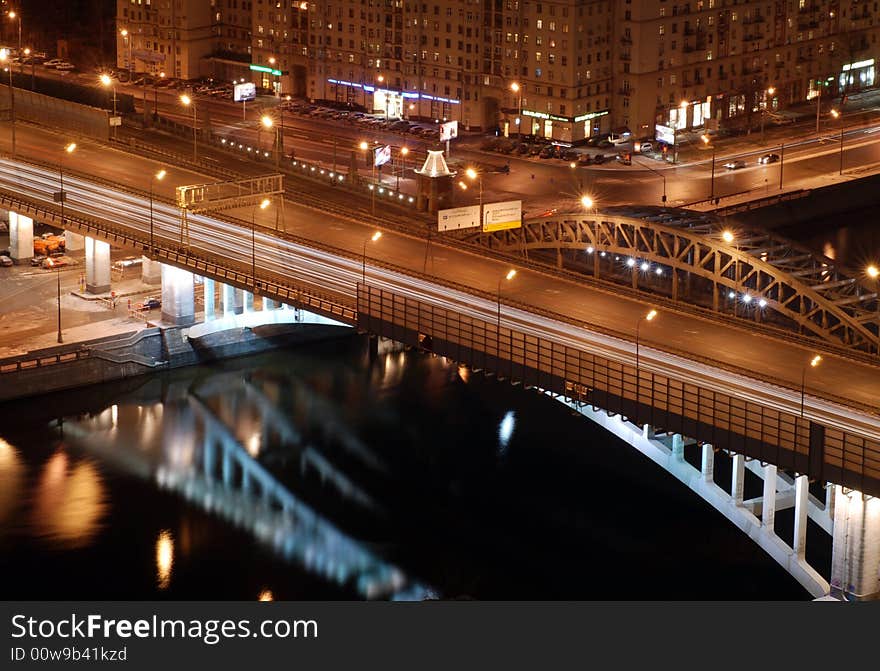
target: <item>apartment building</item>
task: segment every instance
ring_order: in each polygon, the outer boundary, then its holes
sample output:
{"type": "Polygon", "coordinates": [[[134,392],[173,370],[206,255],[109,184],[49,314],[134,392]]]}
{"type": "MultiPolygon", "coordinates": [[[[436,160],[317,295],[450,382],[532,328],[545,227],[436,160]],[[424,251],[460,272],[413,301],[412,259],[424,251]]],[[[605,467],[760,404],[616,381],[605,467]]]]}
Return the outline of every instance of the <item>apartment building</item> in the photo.
{"type": "MultiPolygon", "coordinates": [[[[875,85],[878,4],[875,0],[392,0],[152,0],[118,0],[118,24],[133,32],[134,60],[139,70],[161,57],[174,62],[176,76],[249,77],[260,86],[280,93],[353,103],[394,117],[459,121],[466,128],[543,136],[571,144],[625,125],[638,135],[654,135],[657,124],[670,129],[755,125],[757,117],[821,95],[829,98],[875,85]]],[[[127,41],[119,34],[119,64],[127,62],[127,41]]]]}

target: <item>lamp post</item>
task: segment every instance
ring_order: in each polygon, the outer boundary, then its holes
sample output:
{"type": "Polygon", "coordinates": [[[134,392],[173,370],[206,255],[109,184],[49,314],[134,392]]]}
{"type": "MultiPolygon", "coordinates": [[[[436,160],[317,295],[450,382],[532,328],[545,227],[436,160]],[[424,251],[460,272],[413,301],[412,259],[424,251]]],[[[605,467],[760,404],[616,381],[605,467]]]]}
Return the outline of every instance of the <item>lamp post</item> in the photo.
{"type": "Polygon", "coordinates": [[[197,162],[197,115],[195,98],[183,93],[180,97],[181,103],[185,106],[191,106],[193,114],[193,161],[197,162]]]}
{"type": "MultiPolygon", "coordinates": [[[[279,129],[276,127],[275,132],[274,149],[276,170],[278,170],[280,161],[279,154],[279,143],[278,139],[279,133],[279,129]]],[[[263,115],[261,119],[261,123],[263,127],[270,129],[273,127],[274,123],[271,117],[267,115],[263,115]]]]}
{"type": "Polygon", "coordinates": [[[839,175],[842,175],[843,167],[843,139],[844,141],[843,129],[842,114],[835,109],[833,109],[829,112],[834,119],[839,119],[840,123],[839,124],[840,147],[839,156],[839,175]]]}
{"type": "Polygon", "coordinates": [[[516,276],[517,272],[515,269],[510,269],[503,278],[499,278],[497,290],[497,322],[496,326],[497,348],[500,356],[500,338],[501,316],[501,294],[502,280],[510,281],[516,276]]]}
{"type": "MultiPolygon", "coordinates": [[[[10,61],[8,64],[10,100],[11,132],[12,154],[16,155],[16,131],[15,102],[13,81],[12,74],[12,65],[10,61]]],[[[9,59],[8,56],[8,51],[5,49],[0,49],[0,64],[6,64],[9,59]]]]}
{"type": "MultiPolygon", "coordinates": [[[[800,416],[802,420],[804,417],[805,395],[805,383],[807,366],[803,366],[802,369],[801,397],[800,410],[800,416]]],[[[809,368],[816,368],[822,360],[821,355],[815,355],[809,362],[809,368]]]]}
{"type": "MultiPolygon", "coordinates": [[[[737,314],[737,307],[739,299],[739,270],[738,245],[735,245],[736,254],[734,258],[734,267],[735,271],[734,284],[735,284],[734,297],[733,313],[736,318],[737,314]]],[[[722,240],[727,244],[732,244],[735,240],[735,236],[731,230],[724,230],[722,233],[722,240]]]]}
{"type": "Polygon", "coordinates": [[[362,267],[362,284],[366,284],[365,273],[366,251],[366,247],[368,242],[375,242],[379,240],[382,236],[382,231],[375,231],[370,238],[365,239],[363,244],[362,267]]]}
{"type": "MultiPolygon", "coordinates": [[[[76,144],[71,142],[65,146],[60,158],[59,165],[60,191],[58,195],[58,199],[61,204],[61,227],[64,228],[64,209],[65,195],[63,185],[63,165],[64,155],[72,153],[76,148],[76,144]]],[[[60,266],[58,267],[57,286],[58,291],[57,296],[57,341],[59,344],[63,343],[61,324],[61,304],[60,281],[60,266]]]]}
{"type": "Polygon", "coordinates": [[[472,168],[467,168],[465,172],[466,176],[471,180],[478,180],[479,184],[479,197],[480,219],[482,222],[482,207],[483,185],[483,178],[482,173],[472,168]]]}
{"type": "Polygon", "coordinates": [[[817,97],[816,118],[816,133],[818,134],[820,131],[820,120],[821,98],[821,94],[822,90],[823,82],[817,79],[818,89],[817,97]]]}
{"type": "Polygon", "coordinates": [[[636,407],[638,407],[640,396],[640,326],[643,321],[652,321],[658,314],[657,309],[651,309],[650,311],[638,319],[636,325],[635,357],[636,369],[636,407]]]}
{"type": "Polygon", "coordinates": [[[773,96],[775,93],[775,87],[768,87],[763,93],[762,109],[761,120],[761,142],[763,146],[765,138],[765,118],[767,103],[767,95],[773,96]]]}
{"type": "MultiPolygon", "coordinates": [[[[712,146],[711,178],[710,183],[710,200],[714,200],[714,186],[715,168],[716,148],[714,144],[712,146]]],[[[701,135],[701,139],[706,146],[710,145],[709,144],[711,138],[706,134],[701,135]]]]}
{"type": "Polygon", "coordinates": [[[398,172],[396,189],[399,193],[400,189],[400,180],[401,174],[405,174],[405,166],[406,156],[408,155],[409,151],[408,147],[404,146],[399,150],[399,154],[401,158],[401,170],[398,172]]]}
{"type": "Polygon", "coordinates": [[[164,71],[159,73],[158,79],[154,81],[154,114],[153,112],[154,119],[158,119],[158,81],[165,78],[166,75],[164,71]]]}
{"type": "MultiPolygon", "coordinates": [[[[256,203],[252,211],[252,286],[255,290],[257,286],[256,275],[256,259],[255,236],[255,215],[257,208],[256,203]]],[[[263,199],[259,204],[259,209],[264,210],[272,203],[269,199],[263,199]]]]}
{"type": "Polygon", "coordinates": [[[113,138],[116,139],[117,135],[115,120],[117,116],[117,102],[116,87],[111,77],[106,74],[102,74],[99,79],[102,85],[106,87],[112,86],[112,94],[113,116],[114,121],[112,126],[113,130],[113,138]]]}
{"type": "Polygon", "coordinates": [[[149,190],[150,197],[149,201],[150,207],[149,209],[150,213],[150,250],[151,258],[154,254],[154,226],[153,203],[153,189],[154,181],[157,180],[161,181],[167,173],[163,168],[150,177],[150,192],[149,190]]]}
{"type": "Polygon", "coordinates": [[[521,121],[521,104],[522,98],[520,94],[521,87],[517,82],[513,82],[510,86],[511,90],[514,94],[516,98],[517,102],[517,116],[515,120],[515,124],[517,132],[518,139],[521,135],[520,125],[521,121]]]}
{"type": "Polygon", "coordinates": [[[128,81],[131,82],[132,80],[132,72],[133,68],[132,59],[132,36],[127,29],[122,29],[120,33],[124,39],[127,44],[128,52],[128,58],[126,62],[126,68],[128,72],[128,81]]]}
{"type": "MultiPolygon", "coordinates": [[[[375,203],[376,181],[376,171],[375,158],[372,158],[371,162],[372,168],[372,184],[370,185],[371,195],[371,211],[374,216],[375,214],[375,203]]],[[[365,140],[359,143],[359,148],[365,152],[365,158],[369,158],[369,145],[365,140]]]]}
{"type": "Polygon", "coordinates": [[[20,62],[20,72],[24,73],[23,72],[23,68],[24,64],[22,56],[22,27],[21,16],[19,12],[18,14],[14,11],[8,11],[8,17],[13,20],[18,19],[18,55],[20,62]]]}

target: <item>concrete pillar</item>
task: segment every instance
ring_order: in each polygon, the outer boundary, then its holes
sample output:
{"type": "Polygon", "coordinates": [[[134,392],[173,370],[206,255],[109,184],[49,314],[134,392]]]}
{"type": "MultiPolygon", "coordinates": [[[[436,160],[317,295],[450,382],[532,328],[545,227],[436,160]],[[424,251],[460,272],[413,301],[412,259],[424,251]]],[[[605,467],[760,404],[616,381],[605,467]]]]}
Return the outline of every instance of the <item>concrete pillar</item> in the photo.
{"type": "Polygon", "coordinates": [[[242,312],[244,313],[253,312],[254,298],[254,294],[247,291],[243,291],[242,312]]]}
{"type": "Polygon", "coordinates": [[[223,311],[224,315],[235,314],[241,314],[243,310],[243,301],[242,290],[236,289],[233,285],[222,284],[222,293],[223,311]]]}
{"type": "Polygon", "coordinates": [[[209,482],[213,481],[215,465],[215,448],[213,442],[209,436],[206,436],[203,443],[203,471],[207,481],[209,482]]]}
{"type": "Polygon", "coordinates": [[[10,256],[17,263],[27,263],[34,255],[33,220],[29,217],[21,215],[13,211],[9,211],[10,256]]]}
{"type": "Polygon", "coordinates": [[[835,509],[836,486],[829,482],[826,485],[825,512],[829,515],[832,521],[833,521],[835,514],[835,509]]]}
{"type": "Polygon", "coordinates": [[[680,434],[674,434],[672,438],[672,454],[673,458],[677,461],[684,461],[683,446],[684,448],[683,436],[680,434]]]}
{"type": "Polygon", "coordinates": [[[94,294],[109,293],[111,286],[110,244],[87,236],[85,240],[86,286],[86,292],[94,294]]]}
{"type": "Polygon", "coordinates": [[[773,531],[775,525],[776,491],[777,467],[771,464],[767,464],[764,468],[764,478],[762,508],[762,525],[769,531],[773,531]]]}
{"type": "Polygon", "coordinates": [[[793,549],[796,556],[800,559],[804,559],[806,538],[808,506],[808,478],[804,475],[796,476],[795,483],[794,526],[793,543],[793,549]]]}
{"type": "Polygon", "coordinates": [[[194,323],[194,277],[192,273],[166,264],[161,264],[162,298],[161,318],[163,322],[178,325],[189,325],[194,323]]]}
{"type": "Polygon", "coordinates": [[[702,448],[701,475],[702,479],[706,482],[714,482],[714,447],[710,444],[704,444],[702,448]]]}
{"type": "Polygon", "coordinates": [[[142,281],[146,284],[153,285],[157,285],[161,283],[161,262],[152,260],[146,256],[142,256],[142,281]]]}
{"type": "Polygon", "coordinates": [[[735,506],[741,506],[743,502],[743,495],[745,471],[744,467],[745,459],[743,455],[736,453],[733,457],[732,472],[731,493],[735,506]]]}
{"type": "Polygon", "coordinates": [[[262,309],[265,311],[270,311],[274,310],[278,307],[278,303],[272,299],[267,298],[263,296],[262,303],[262,309]]]}
{"type": "Polygon", "coordinates": [[[67,230],[64,232],[65,242],[65,248],[67,252],[84,250],[85,240],[85,236],[67,230]]]}
{"type": "Polygon", "coordinates": [[[847,491],[835,485],[835,494],[831,576],[831,591],[849,600],[872,599],[880,597],[880,499],[864,495],[856,490],[847,491]]]}
{"type": "Polygon", "coordinates": [[[222,465],[222,470],[223,482],[227,489],[232,487],[233,465],[232,459],[227,450],[224,450],[222,465]]]}
{"type": "Polygon", "coordinates": [[[215,282],[213,279],[203,278],[204,304],[204,322],[212,321],[215,317],[215,282]]]}

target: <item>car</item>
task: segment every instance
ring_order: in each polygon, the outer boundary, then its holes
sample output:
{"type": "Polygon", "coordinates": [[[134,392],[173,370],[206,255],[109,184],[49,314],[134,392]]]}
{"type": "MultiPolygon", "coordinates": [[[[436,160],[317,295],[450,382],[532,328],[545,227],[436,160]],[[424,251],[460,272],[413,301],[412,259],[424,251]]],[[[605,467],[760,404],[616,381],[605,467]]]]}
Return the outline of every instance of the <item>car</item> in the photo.
{"type": "Polygon", "coordinates": [[[780,160],[779,155],[772,153],[761,156],[758,160],[758,164],[767,164],[776,162],[780,160]]]}
{"type": "Polygon", "coordinates": [[[44,255],[36,255],[30,258],[30,264],[33,266],[41,266],[42,264],[48,257],[44,255]]]}
{"type": "Polygon", "coordinates": [[[54,59],[45,60],[44,65],[48,67],[54,67],[58,64],[64,62],[63,59],[57,58],[52,58],[54,59]]]}
{"type": "Polygon", "coordinates": [[[644,153],[651,152],[653,149],[653,145],[651,141],[640,141],[638,151],[644,153]]]}
{"type": "Polygon", "coordinates": [[[43,269],[53,269],[71,265],[73,263],[70,258],[62,256],[58,256],[56,257],[44,258],[40,265],[43,269]]]}
{"type": "Polygon", "coordinates": [[[734,170],[744,168],[746,167],[746,162],[743,160],[736,160],[725,163],[723,167],[724,167],[730,170],[734,170]]]}
{"type": "Polygon", "coordinates": [[[0,256],[0,266],[9,267],[7,266],[12,266],[14,265],[14,261],[8,256],[2,255],[4,256],[0,256]]]}
{"type": "Polygon", "coordinates": [[[138,307],[139,309],[144,310],[150,310],[162,307],[161,306],[161,299],[157,297],[149,297],[144,300],[138,307]]]}
{"type": "Polygon", "coordinates": [[[605,159],[605,155],[601,153],[597,153],[593,158],[593,163],[596,164],[600,164],[604,163],[605,159]]]}
{"type": "Polygon", "coordinates": [[[607,139],[611,144],[615,146],[623,144],[629,142],[631,139],[631,134],[627,132],[627,133],[618,134],[614,133],[610,134],[607,139]]]}

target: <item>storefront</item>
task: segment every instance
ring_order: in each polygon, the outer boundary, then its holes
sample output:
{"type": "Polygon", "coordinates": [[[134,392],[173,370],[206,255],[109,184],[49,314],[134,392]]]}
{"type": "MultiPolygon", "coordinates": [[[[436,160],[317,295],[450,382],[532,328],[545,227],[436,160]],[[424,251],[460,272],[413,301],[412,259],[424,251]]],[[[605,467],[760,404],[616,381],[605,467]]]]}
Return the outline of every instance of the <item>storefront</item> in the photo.
{"type": "Polygon", "coordinates": [[[566,144],[578,144],[601,132],[602,117],[608,117],[610,110],[604,110],[581,115],[574,117],[569,117],[531,110],[521,110],[521,116],[508,117],[502,121],[502,129],[505,135],[517,134],[517,128],[521,134],[544,138],[566,144]]]}
{"type": "Polygon", "coordinates": [[[845,92],[856,91],[873,86],[875,82],[875,69],[874,58],[844,65],[841,70],[838,81],[840,92],[845,92]]]}
{"type": "Polygon", "coordinates": [[[361,104],[373,114],[381,114],[390,119],[429,118],[436,121],[459,120],[459,100],[412,91],[396,91],[359,83],[333,79],[326,79],[331,86],[331,94],[334,100],[361,104]]]}

